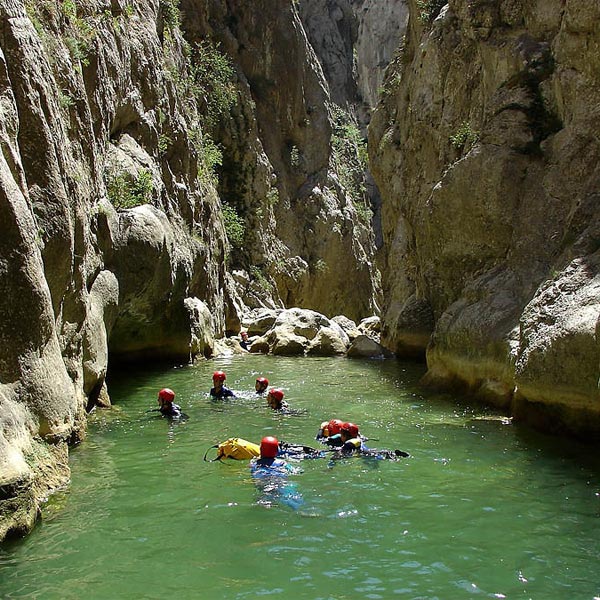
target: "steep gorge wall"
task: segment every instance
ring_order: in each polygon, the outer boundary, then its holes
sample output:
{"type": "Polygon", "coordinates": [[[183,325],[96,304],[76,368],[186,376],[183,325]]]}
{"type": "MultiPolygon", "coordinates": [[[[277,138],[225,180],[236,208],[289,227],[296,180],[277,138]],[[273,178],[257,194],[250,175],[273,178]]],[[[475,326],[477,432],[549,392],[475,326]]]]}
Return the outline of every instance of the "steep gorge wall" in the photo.
{"type": "MultiPolygon", "coordinates": [[[[216,41],[238,68],[240,101],[239,110],[223,121],[214,135],[225,147],[219,188],[222,198],[233,206],[247,223],[243,247],[232,254],[232,269],[259,270],[258,277],[273,287],[275,300],[287,306],[309,307],[324,313],[340,312],[356,319],[375,312],[379,281],[377,270],[373,266],[373,237],[369,225],[360,219],[356,208],[357,198],[343,185],[332,158],[332,133],[329,86],[307,37],[295,3],[266,1],[250,5],[221,1],[208,2],[205,12],[193,11],[194,2],[185,0],[180,4],[185,14],[184,27],[191,42],[207,36],[216,41]],[[348,259],[346,271],[335,267],[348,259]]],[[[247,304],[253,305],[260,290],[251,286],[249,295],[244,297],[247,304]]]]}
{"type": "Polygon", "coordinates": [[[66,444],[84,437],[86,407],[109,400],[105,382],[109,350],[116,356],[190,356],[190,319],[183,299],[200,297],[212,311],[211,327],[224,331],[224,292],[228,285],[222,266],[226,244],[215,191],[203,189],[197,177],[197,164],[186,138],[187,126],[174,83],[161,68],[165,55],[158,3],[141,2],[128,9],[125,3],[88,2],[74,10],[72,3],[40,2],[0,2],[0,66],[2,75],[1,168],[2,239],[1,266],[2,304],[0,382],[0,536],[30,528],[41,497],[68,478],[66,444]],[[133,180],[144,171],[151,180],[144,206],[117,211],[108,200],[106,184],[112,173],[109,157],[115,153],[128,160],[133,180]],[[157,141],[161,134],[180,140],[179,153],[159,153],[157,141]],[[194,230],[211,233],[211,245],[193,235],[194,230]]]}
{"type": "Polygon", "coordinates": [[[214,338],[238,329],[241,313],[252,305],[300,305],[326,312],[345,312],[356,319],[374,312],[377,281],[372,264],[372,234],[360,219],[331,162],[331,130],[327,87],[292,2],[267,0],[248,6],[226,1],[182,0],[180,20],[175,1],[89,0],[78,2],[0,0],[0,142],[3,151],[0,160],[0,278],[2,311],[0,369],[0,537],[25,531],[33,524],[41,497],[68,479],[67,444],[84,436],[86,408],[110,402],[106,385],[108,361],[164,358],[186,361],[191,354],[210,355],[214,338]],[[213,101],[210,90],[199,85],[192,59],[197,44],[207,40],[232,62],[235,103],[208,127],[204,110],[213,101]],[[223,202],[235,208],[245,227],[243,245],[233,249],[227,238],[223,202]],[[210,137],[222,145],[223,163],[217,180],[212,174],[210,137]]]}
{"type": "Polygon", "coordinates": [[[599,155],[600,58],[600,4],[583,0],[547,0],[530,3],[516,1],[452,0],[428,18],[418,17],[422,10],[411,0],[409,29],[402,51],[388,70],[382,99],[370,125],[371,166],[384,198],[383,218],[387,263],[384,272],[383,342],[401,355],[427,355],[429,383],[459,386],[545,428],[595,435],[600,431],[599,365],[600,263],[599,155]]]}

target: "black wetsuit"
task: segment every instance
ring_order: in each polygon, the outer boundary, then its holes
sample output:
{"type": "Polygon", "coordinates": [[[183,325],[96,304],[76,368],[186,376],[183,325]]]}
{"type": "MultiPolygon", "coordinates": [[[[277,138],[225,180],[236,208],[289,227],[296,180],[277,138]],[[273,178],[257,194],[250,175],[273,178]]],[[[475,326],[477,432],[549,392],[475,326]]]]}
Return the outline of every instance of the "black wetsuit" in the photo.
{"type": "Polygon", "coordinates": [[[235,397],[235,395],[233,391],[229,389],[224,386],[222,386],[219,391],[216,391],[214,387],[210,389],[210,396],[214,397],[215,398],[220,398],[235,397]]]}
{"type": "Polygon", "coordinates": [[[335,435],[320,439],[319,441],[320,441],[326,445],[337,448],[342,446],[344,443],[342,439],[340,434],[335,434],[335,435]]]}
{"type": "Polygon", "coordinates": [[[169,403],[160,408],[159,411],[162,416],[172,419],[188,419],[187,414],[183,413],[180,406],[174,403],[169,403]]]}

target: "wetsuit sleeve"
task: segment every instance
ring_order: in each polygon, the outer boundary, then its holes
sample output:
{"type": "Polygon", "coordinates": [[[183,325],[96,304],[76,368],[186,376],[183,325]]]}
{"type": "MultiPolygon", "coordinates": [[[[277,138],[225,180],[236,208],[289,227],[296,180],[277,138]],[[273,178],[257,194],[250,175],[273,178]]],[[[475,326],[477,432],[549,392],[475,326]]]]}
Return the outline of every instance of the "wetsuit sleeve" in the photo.
{"type": "Polygon", "coordinates": [[[325,439],[321,441],[329,446],[334,447],[338,447],[342,446],[343,443],[340,435],[336,434],[325,439]]]}

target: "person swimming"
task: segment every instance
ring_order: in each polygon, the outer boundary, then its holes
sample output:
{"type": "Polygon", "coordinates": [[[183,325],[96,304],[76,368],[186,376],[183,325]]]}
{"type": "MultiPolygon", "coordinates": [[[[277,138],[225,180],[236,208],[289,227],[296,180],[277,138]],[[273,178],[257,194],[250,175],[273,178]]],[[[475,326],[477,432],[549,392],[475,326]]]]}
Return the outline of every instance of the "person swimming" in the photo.
{"type": "Polygon", "coordinates": [[[289,410],[289,405],[284,400],[284,393],[282,389],[278,388],[271,388],[267,394],[266,400],[269,407],[274,410],[284,412],[289,410]]]}
{"type": "Polygon", "coordinates": [[[339,434],[343,423],[340,419],[333,419],[321,423],[320,428],[315,439],[326,445],[332,446],[341,446],[343,443],[339,434]]]}
{"type": "Polygon", "coordinates": [[[244,350],[249,351],[250,347],[250,341],[249,343],[248,333],[245,331],[241,331],[240,334],[241,342],[240,340],[240,345],[244,350]]]}
{"type": "Polygon", "coordinates": [[[159,405],[158,412],[164,417],[176,420],[184,420],[188,418],[186,414],[182,412],[181,407],[174,403],[175,393],[169,388],[163,388],[158,393],[157,401],[159,405]]]}
{"type": "Polygon", "coordinates": [[[260,495],[257,503],[264,506],[271,507],[278,504],[285,504],[296,511],[304,502],[302,495],[298,492],[294,483],[290,483],[286,478],[291,474],[302,472],[277,456],[280,451],[278,439],[270,435],[262,438],[260,445],[260,457],[252,459],[250,463],[250,471],[260,495]]]}
{"type": "Polygon", "coordinates": [[[215,371],[213,374],[213,386],[210,390],[210,396],[215,398],[219,398],[235,397],[234,392],[228,388],[224,386],[224,382],[226,379],[226,373],[223,371],[215,371]]]}
{"type": "Polygon", "coordinates": [[[398,450],[376,449],[367,447],[365,443],[366,438],[360,434],[359,427],[355,424],[351,422],[346,422],[342,424],[339,435],[342,442],[341,446],[336,447],[337,458],[350,456],[354,455],[381,460],[389,459],[390,460],[397,460],[401,457],[408,457],[411,455],[404,451],[398,450]]]}
{"type": "Polygon", "coordinates": [[[263,377],[258,377],[255,382],[255,390],[257,394],[262,395],[267,389],[269,384],[269,380],[267,378],[263,377]]]}

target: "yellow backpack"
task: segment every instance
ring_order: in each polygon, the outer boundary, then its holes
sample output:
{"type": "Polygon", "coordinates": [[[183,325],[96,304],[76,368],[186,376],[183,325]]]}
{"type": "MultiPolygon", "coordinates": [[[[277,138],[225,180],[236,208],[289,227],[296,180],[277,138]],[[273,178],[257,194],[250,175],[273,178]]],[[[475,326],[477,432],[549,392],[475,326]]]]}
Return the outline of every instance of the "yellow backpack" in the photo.
{"type": "Polygon", "coordinates": [[[209,450],[215,448],[217,449],[217,457],[211,460],[219,460],[222,458],[232,458],[238,460],[245,460],[260,456],[260,446],[256,444],[240,438],[229,438],[229,439],[219,444],[210,447],[205,454],[204,459],[206,461],[209,450]]]}

